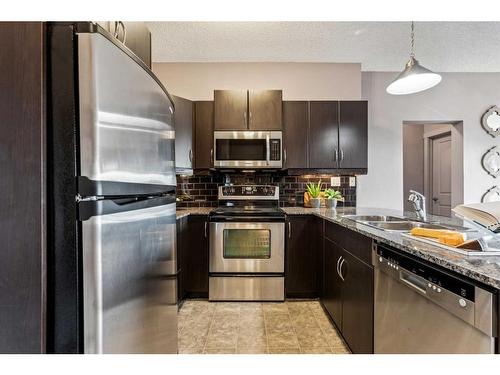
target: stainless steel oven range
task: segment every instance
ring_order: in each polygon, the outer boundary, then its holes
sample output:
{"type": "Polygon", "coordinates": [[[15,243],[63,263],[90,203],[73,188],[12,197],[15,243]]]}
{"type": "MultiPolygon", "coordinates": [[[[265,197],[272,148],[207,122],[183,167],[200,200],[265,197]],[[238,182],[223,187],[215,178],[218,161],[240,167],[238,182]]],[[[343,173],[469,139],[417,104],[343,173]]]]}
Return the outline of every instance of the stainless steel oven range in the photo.
{"type": "Polygon", "coordinates": [[[240,185],[238,186],[219,186],[219,207],[211,213],[210,218],[209,289],[209,300],[214,301],[284,301],[284,247],[285,215],[279,208],[279,191],[277,186],[253,185],[240,185]]]}

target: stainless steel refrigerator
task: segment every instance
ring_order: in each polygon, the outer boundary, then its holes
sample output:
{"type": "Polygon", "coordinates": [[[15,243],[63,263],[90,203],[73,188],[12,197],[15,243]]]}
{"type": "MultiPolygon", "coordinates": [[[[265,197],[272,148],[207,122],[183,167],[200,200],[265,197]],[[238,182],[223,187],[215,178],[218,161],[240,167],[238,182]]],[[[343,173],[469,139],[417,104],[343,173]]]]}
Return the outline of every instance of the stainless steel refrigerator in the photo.
{"type": "Polygon", "coordinates": [[[149,68],[130,51],[100,27],[92,23],[51,23],[47,29],[48,125],[48,190],[49,200],[48,235],[49,241],[47,287],[48,293],[47,322],[48,350],[57,353],[177,353],[177,283],[174,142],[173,103],[165,88],[149,68]]]}

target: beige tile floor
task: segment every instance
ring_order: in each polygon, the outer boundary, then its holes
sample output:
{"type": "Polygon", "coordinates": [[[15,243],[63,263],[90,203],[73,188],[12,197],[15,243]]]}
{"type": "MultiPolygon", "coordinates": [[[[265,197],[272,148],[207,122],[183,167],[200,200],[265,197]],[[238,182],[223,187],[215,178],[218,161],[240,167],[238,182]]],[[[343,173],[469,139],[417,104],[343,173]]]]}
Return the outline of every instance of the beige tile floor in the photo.
{"type": "Polygon", "coordinates": [[[289,301],[281,303],[269,303],[247,302],[243,303],[229,302],[213,302],[193,300],[189,300],[184,302],[179,312],[179,354],[226,354],[241,353],[256,354],[277,353],[300,354],[349,354],[349,350],[326,315],[318,301],[289,301]]]}

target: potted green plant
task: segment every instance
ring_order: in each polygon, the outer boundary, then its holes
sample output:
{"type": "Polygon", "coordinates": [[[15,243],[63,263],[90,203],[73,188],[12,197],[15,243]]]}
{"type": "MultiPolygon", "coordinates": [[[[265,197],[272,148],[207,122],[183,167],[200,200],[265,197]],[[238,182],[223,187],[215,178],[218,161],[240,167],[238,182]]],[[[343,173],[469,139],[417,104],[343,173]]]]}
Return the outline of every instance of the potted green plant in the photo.
{"type": "Polygon", "coordinates": [[[327,208],[336,208],[338,200],[342,200],[342,196],[340,192],[340,191],[331,188],[324,190],[324,195],[326,199],[325,204],[327,208]]]}
{"type": "Polygon", "coordinates": [[[319,208],[321,203],[320,197],[321,191],[321,180],[317,183],[311,182],[307,183],[306,188],[308,193],[310,197],[310,202],[312,207],[315,208],[319,208]]]}

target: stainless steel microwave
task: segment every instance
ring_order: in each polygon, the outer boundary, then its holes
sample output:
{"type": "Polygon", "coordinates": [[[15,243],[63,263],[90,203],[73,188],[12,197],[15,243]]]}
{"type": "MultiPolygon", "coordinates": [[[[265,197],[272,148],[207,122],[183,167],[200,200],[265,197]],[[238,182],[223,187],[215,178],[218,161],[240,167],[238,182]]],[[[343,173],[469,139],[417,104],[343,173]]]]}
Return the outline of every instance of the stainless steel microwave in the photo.
{"type": "Polygon", "coordinates": [[[282,131],[214,131],[214,168],[254,168],[263,169],[267,168],[274,169],[278,169],[282,168],[282,131]]]}

